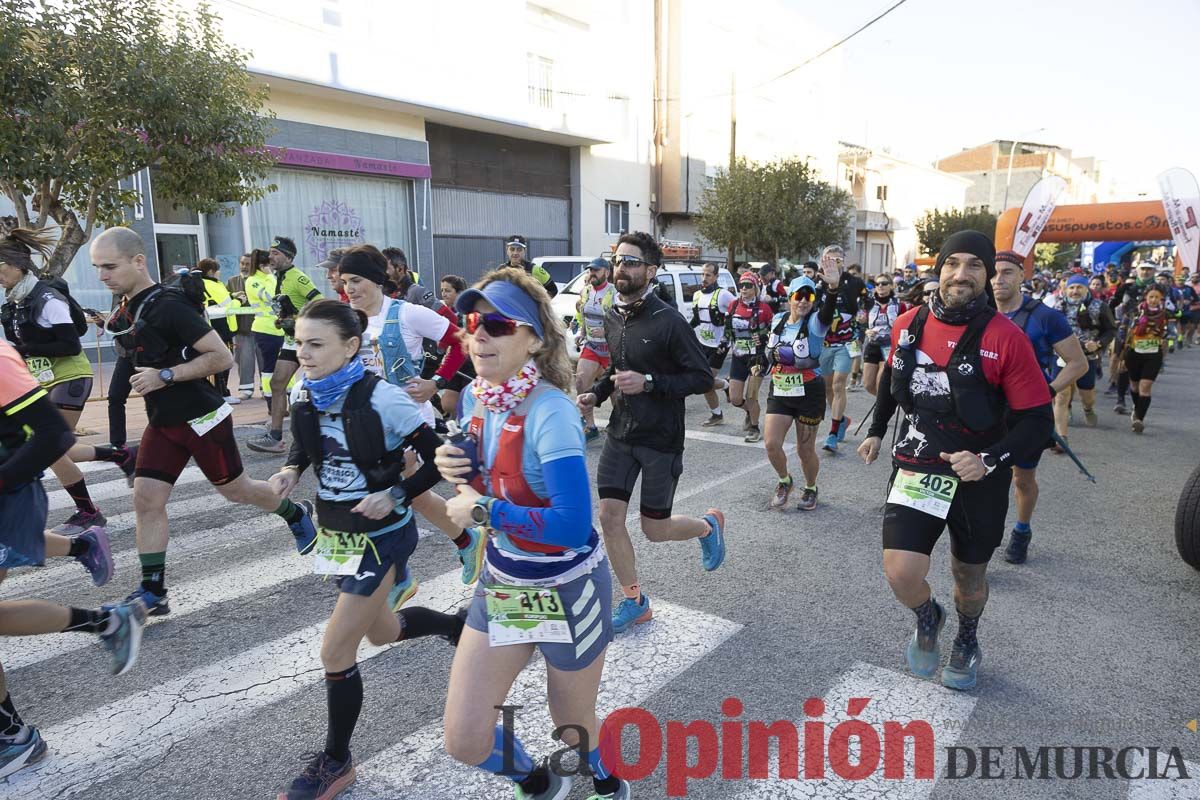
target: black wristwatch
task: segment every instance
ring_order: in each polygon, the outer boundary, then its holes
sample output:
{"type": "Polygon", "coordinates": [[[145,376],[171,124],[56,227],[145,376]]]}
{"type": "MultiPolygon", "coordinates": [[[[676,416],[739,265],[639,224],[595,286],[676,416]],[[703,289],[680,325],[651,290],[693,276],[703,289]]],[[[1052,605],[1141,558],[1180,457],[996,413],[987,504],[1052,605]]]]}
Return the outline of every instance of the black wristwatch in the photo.
{"type": "Polygon", "coordinates": [[[447,388],[448,382],[443,376],[435,374],[432,379],[436,386],[439,391],[447,388]]]}
{"type": "Polygon", "coordinates": [[[645,382],[644,389],[644,393],[649,393],[653,392],[654,386],[654,382],[652,374],[645,374],[644,377],[645,382]]]}
{"type": "Polygon", "coordinates": [[[158,374],[160,378],[166,386],[172,386],[175,381],[173,370],[169,368],[165,368],[160,370],[158,374]]]}
{"type": "Polygon", "coordinates": [[[986,471],[986,475],[991,475],[996,470],[999,465],[998,459],[990,454],[984,453],[979,453],[978,455],[986,471]]]}

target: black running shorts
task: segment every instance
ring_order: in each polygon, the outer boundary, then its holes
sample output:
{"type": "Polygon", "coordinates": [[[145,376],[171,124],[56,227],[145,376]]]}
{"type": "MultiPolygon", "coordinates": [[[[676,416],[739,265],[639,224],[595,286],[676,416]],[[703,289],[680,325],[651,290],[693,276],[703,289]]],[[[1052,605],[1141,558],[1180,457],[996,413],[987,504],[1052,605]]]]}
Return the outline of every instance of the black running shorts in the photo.
{"type": "Polygon", "coordinates": [[[651,519],[668,519],[672,513],[673,501],[679,477],[682,473],[682,454],[658,451],[647,447],[627,444],[606,436],[597,471],[598,494],[601,499],[615,499],[628,504],[640,473],[642,478],[640,504],[640,514],[651,519]]]}
{"type": "MultiPolygon", "coordinates": [[[[993,551],[1003,542],[1012,470],[1003,469],[980,481],[959,483],[946,520],[904,505],[886,503],[882,530],[883,548],[916,552],[929,555],[945,529],[949,527],[953,557],[966,564],[986,564],[990,559],[993,551]]],[[[895,467],[888,487],[896,475],[895,467]]]]}

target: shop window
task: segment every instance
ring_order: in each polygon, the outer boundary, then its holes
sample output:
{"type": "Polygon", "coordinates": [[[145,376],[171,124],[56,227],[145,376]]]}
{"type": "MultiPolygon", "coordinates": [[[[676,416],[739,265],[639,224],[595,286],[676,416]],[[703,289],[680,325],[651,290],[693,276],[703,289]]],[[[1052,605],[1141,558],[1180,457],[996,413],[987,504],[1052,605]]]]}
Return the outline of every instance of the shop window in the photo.
{"type": "Polygon", "coordinates": [[[617,235],[628,231],[629,223],[629,204],[625,201],[605,200],[606,234],[617,235]]]}

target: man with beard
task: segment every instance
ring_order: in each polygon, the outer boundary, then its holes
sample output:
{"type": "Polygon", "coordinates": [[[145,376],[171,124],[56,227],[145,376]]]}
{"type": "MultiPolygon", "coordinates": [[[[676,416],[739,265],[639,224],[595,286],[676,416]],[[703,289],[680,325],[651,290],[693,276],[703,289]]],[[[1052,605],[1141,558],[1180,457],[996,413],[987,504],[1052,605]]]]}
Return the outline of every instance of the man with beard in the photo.
{"type": "Polygon", "coordinates": [[[613,571],[621,583],[624,599],[613,615],[613,630],[618,633],[652,618],[649,599],[641,592],[632,543],[625,522],[634,484],[642,473],[640,505],[642,531],[654,542],[699,539],[704,570],[711,571],[719,568],[725,556],[724,515],[713,507],[701,518],[672,515],[674,495],[682,467],[686,397],[710,390],[714,381],[701,345],[685,319],[652,291],[653,280],[662,262],[661,250],[652,237],[642,231],[621,235],[613,263],[618,296],[604,319],[611,364],[590,391],[579,395],[578,406],[585,415],[610,396],[614,407],[597,472],[601,528],[613,571]]]}
{"type": "Polygon", "coordinates": [[[946,616],[926,581],[932,549],[948,525],[951,539],[951,562],[959,624],[950,659],[942,674],[943,685],[963,691],[975,687],[981,652],[975,633],[988,596],[987,564],[1003,537],[1012,464],[1023,460],[1050,437],[1052,426],[1051,397],[1027,336],[994,308],[988,283],[995,273],[995,250],[987,236],[974,230],[948,236],[935,265],[941,284],[931,303],[903,313],[893,328],[892,350],[869,433],[858,452],[869,465],[878,457],[882,439],[898,406],[905,411],[900,437],[893,451],[893,473],[883,521],[883,569],[897,600],[914,611],[918,622],[905,651],[909,669],[918,677],[932,677],[939,663],[938,637],[946,616]]]}
{"type": "MultiPolygon", "coordinates": [[[[610,264],[603,258],[598,257],[589,262],[586,282],[577,305],[578,341],[580,348],[576,379],[577,393],[583,393],[589,390],[600,372],[607,369],[610,363],[609,349],[605,335],[605,318],[615,299],[617,289],[609,282],[610,264]]],[[[586,441],[592,441],[599,437],[599,431],[594,420],[594,410],[583,414],[586,441]]]]}

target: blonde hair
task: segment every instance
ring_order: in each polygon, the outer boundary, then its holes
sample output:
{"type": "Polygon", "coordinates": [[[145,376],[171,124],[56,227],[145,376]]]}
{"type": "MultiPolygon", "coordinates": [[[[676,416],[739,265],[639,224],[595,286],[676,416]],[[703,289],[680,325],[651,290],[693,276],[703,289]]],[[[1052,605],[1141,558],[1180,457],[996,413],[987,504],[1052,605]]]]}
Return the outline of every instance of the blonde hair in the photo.
{"type": "Polygon", "coordinates": [[[566,346],[565,331],[562,321],[555,315],[550,297],[540,282],[522,269],[507,267],[494,270],[484,275],[474,288],[481,289],[494,282],[503,281],[513,284],[530,296],[538,305],[540,320],[545,334],[540,348],[532,357],[543,379],[570,395],[574,394],[574,376],[566,346]]]}

